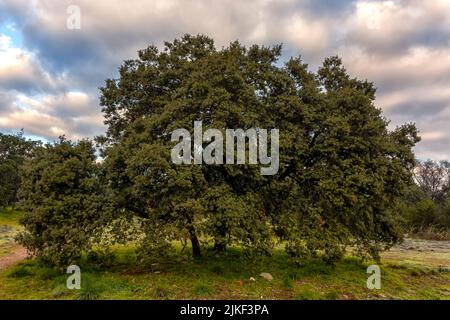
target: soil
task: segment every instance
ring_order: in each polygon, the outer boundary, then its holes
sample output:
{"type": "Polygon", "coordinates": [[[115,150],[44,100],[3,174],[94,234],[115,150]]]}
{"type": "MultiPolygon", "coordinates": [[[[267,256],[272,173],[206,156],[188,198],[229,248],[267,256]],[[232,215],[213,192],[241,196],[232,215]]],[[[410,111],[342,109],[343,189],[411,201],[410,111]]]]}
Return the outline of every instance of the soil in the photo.
{"type": "Polygon", "coordinates": [[[12,248],[11,249],[10,253],[4,256],[0,257],[0,272],[5,269],[12,265],[16,264],[15,263],[25,259],[27,256],[27,252],[25,248],[16,245],[12,248]]]}

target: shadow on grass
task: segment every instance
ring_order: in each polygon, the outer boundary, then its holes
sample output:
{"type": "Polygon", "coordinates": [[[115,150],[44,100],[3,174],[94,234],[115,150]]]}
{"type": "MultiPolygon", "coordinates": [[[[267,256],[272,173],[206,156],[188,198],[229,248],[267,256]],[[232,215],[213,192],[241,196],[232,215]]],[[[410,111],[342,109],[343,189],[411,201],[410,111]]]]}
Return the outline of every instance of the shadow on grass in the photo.
{"type": "MultiPolygon", "coordinates": [[[[277,299],[327,300],[344,299],[361,299],[394,296],[414,297],[404,279],[414,278],[421,282],[421,278],[435,273],[402,266],[382,266],[383,284],[386,294],[379,295],[369,292],[366,286],[367,275],[366,270],[368,264],[355,257],[347,257],[332,267],[319,259],[305,261],[299,265],[294,263],[282,250],[275,250],[272,256],[250,257],[240,248],[232,248],[219,255],[212,251],[205,251],[204,256],[198,259],[193,259],[188,255],[175,252],[166,257],[146,259],[146,263],[139,261],[132,246],[113,247],[111,252],[97,252],[84,255],[78,263],[82,272],[81,280],[82,290],[69,290],[66,286],[67,275],[64,270],[48,267],[39,260],[26,260],[11,268],[7,274],[9,290],[14,290],[25,283],[31,283],[43,292],[39,297],[54,299],[81,299],[85,300],[104,299],[239,299],[258,299],[262,298],[277,299]],[[273,280],[269,281],[258,275],[263,272],[273,275],[273,280]]],[[[427,293],[427,297],[437,294],[432,291],[427,293]]]]}

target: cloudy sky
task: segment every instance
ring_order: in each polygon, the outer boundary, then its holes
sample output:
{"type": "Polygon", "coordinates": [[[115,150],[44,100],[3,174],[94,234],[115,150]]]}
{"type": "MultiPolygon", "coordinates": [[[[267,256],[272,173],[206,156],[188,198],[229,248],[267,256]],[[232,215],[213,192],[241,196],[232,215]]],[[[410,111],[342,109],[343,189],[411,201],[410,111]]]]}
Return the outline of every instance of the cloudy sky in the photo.
{"type": "Polygon", "coordinates": [[[103,85],[104,79],[116,76],[118,67],[123,60],[136,57],[136,51],[152,43],[161,46],[164,40],[171,40],[186,33],[202,33],[213,37],[219,47],[237,39],[246,44],[256,43],[269,45],[279,43],[284,44],[284,58],[301,54],[314,71],[325,57],[337,54],[342,57],[347,68],[352,75],[374,81],[378,89],[376,104],[392,122],[392,126],[405,122],[416,122],[423,140],[415,150],[419,158],[450,159],[450,0],[394,0],[390,1],[350,0],[273,0],[238,1],[228,0],[165,0],[143,1],[97,0],[0,0],[0,132],[14,132],[22,128],[27,135],[52,140],[62,134],[74,139],[98,135],[104,131],[98,99],[98,87],[103,85]],[[71,16],[70,5],[79,6],[81,13],[81,29],[70,29],[66,26],[71,16]]]}

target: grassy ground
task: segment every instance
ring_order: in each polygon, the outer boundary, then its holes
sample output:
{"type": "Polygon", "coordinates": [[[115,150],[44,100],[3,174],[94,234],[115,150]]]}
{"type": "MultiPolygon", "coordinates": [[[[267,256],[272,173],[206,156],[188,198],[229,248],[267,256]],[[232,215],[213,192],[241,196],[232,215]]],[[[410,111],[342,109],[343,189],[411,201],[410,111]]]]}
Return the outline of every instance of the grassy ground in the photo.
{"type": "MultiPolygon", "coordinates": [[[[272,257],[261,258],[256,261],[247,260],[240,250],[235,248],[220,256],[211,253],[199,260],[192,260],[188,254],[177,254],[145,266],[138,262],[132,246],[113,247],[113,255],[107,259],[96,257],[86,257],[80,262],[82,290],[70,290],[66,288],[67,275],[62,271],[46,267],[34,260],[25,260],[0,272],[0,299],[393,299],[450,299],[450,259],[433,260],[428,265],[423,257],[418,260],[404,254],[413,254],[413,249],[399,247],[386,255],[381,266],[381,290],[367,290],[366,285],[367,275],[366,270],[368,263],[364,263],[353,257],[348,257],[333,268],[318,261],[309,261],[300,266],[293,264],[282,251],[276,251],[272,257]],[[269,281],[259,276],[260,272],[269,272],[274,279],[269,281]]],[[[17,230],[17,212],[9,215],[0,215],[0,225],[7,225],[17,230]]]]}
{"type": "Polygon", "coordinates": [[[429,226],[431,227],[423,228],[420,230],[411,231],[410,234],[411,237],[420,239],[435,240],[441,241],[445,240],[446,241],[450,241],[450,230],[448,229],[441,229],[433,226],[429,226]]]}
{"type": "Polygon", "coordinates": [[[0,258],[10,253],[12,248],[14,247],[14,237],[16,233],[21,229],[18,223],[21,213],[11,208],[9,208],[4,210],[0,211],[0,258]]]}

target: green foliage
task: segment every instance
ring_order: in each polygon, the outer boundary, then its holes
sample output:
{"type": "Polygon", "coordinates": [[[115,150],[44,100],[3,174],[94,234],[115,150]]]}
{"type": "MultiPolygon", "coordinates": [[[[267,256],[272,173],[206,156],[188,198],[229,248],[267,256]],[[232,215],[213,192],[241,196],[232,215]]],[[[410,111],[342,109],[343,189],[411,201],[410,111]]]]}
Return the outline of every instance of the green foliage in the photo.
{"type": "Polygon", "coordinates": [[[409,123],[389,132],[388,122],[374,104],[375,88],[371,83],[350,77],[338,57],[327,58],[316,75],[298,58],[293,58],[280,67],[281,46],[267,47],[254,45],[248,48],[235,41],[219,51],[215,48],[213,40],[207,37],[187,35],[165,45],[161,52],[153,45],[139,52],[139,58],[125,61],[121,67],[119,79],[108,79],[102,90],[101,102],[108,127],[106,136],[97,139],[102,143],[108,180],[115,208],[119,211],[149,219],[144,247],[168,248],[173,240],[191,239],[194,256],[200,256],[200,245],[213,243],[216,251],[223,251],[228,245],[237,244],[256,254],[269,254],[276,241],[286,242],[286,249],[298,262],[318,255],[331,264],[341,258],[347,246],[355,246],[359,255],[377,258],[380,251],[393,245],[402,237],[398,213],[394,208],[395,201],[403,195],[406,185],[410,182],[414,159],[412,148],[419,140],[415,126],[409,123]],[[276,128],[280,130],[280,169],[276,176],[261,176],[258,167],[247,165],[176,165],[171,162],[171,131],[184,127],[193,132],[193,121],[203,121],[203,129],[276,128]]]}
{"type": "Polygon", "coordinates": [[[398,206],[397,210],[400,212],[406,223],[406,231],[412,230],[416,235],[420,235],[428,239],[447,239],[450,228],[450,198],[448,194],[447,177],[447,173],[443,173],[444,164],[430,161],[418,164],[418,167],[414,170],[415,178],[418,183],[411,184],[407,190],[403,198],[398,201],[398,206]]]}
{"type": "Polygon", "coordinates": [[[12,135],[4,134],[0,133],[0,209],[15,204],[17,197],[17,193],[20,186],[20,167],[24,160],[32,155],[33,151],[39,144],[39,142],[25,139],[21,130],[18,134],[12,135]]]}
{"type": "Polygon", "coordinates": [[[435,224],[438,218],[438,206],[430,199],[426,199],[418,202],[412,207],[409,210],[408,215],[410,223],[414,226],[421,228],[435,224]]]}
{"type": "MultiPolygon", "coordinates": [[[[200,257],[202,247],[212,247],[219,253],[234,245],[245,248],[248,258],[271,254],[276,243],[284,243],[286,252],[298,263],[319,258],[331,266],[341,259],[350,245],[359,256],[378,258],[380,252],[401,239],[400,216],[396,206],[411,181],[411,170],[415,164],[412,149],[419,140],[415,126],[407,124],[390,131],[380,110],[374,106],[375,89],[372,83],[350,77],[338,57],[327,58],[316,73],[312,73],[298,56],[280,66],[281,46],[243,46],[237,41],[218,51],[213,40],[205,36],[185,36],[167,44],[161,53],[154,45],[140,51],[138,59],[124,61],[118,79],[108,79],[101,91],[101,102],[108,130],[105,137],[98,137],[104,161],[98,164],[92,142],[85,140],[74,143],[61,138],[58,142],[40,147],[20,136],[0,136],[0,173],[2,181],[0,206],[14,203],[18,185],[21,181],[20,206],[26,212],[21,221],[26,229],[16,239],[31,252],[51,265],[66,266],[80,259],[82,252],[90,250],[109,234],[108,245],[115,241],[124,243],[131,235],[117,230],[140,221],[135,239],[138,243],[137,259],[143,263],[167,256],[171,252],[174,241],[180,241],[186,246],[188,239],[194,257],[200,257]],[[203,121],[203,129],[276,128],[280,130],[280,168],[275,176],[261,176],[259,167],[251,165],[174,165],[171,160],[171,131],[185,127],[192,132],[193,121],[203,121]]],[[[429,216],[423,213],[432,209],[432,204],[422,199],[418,207],[403,215],[415,223],[428,223],[429,216]]],[[[113,264],[107,257],[93,253],[87,259],[100,266],[113,264]]]]}
{"type": "Polygon", "coordinates": [[[77,261],[84,250],[89,250],[95,241],[97,233],[106,223],[106,211],[107,203],[101,182],[99,166],[96,162],[95,151],[90,141],[84,140],[77,143],[73,143],[61,138],[59,142],[37,149],[34,156],[26,161],[23,166],[22,183],[20,193],[20,206],[26,212],[20,221],[26,229],[18,235],[17,240],[33,254],[54,265],[65,266],[77,261]]]}

